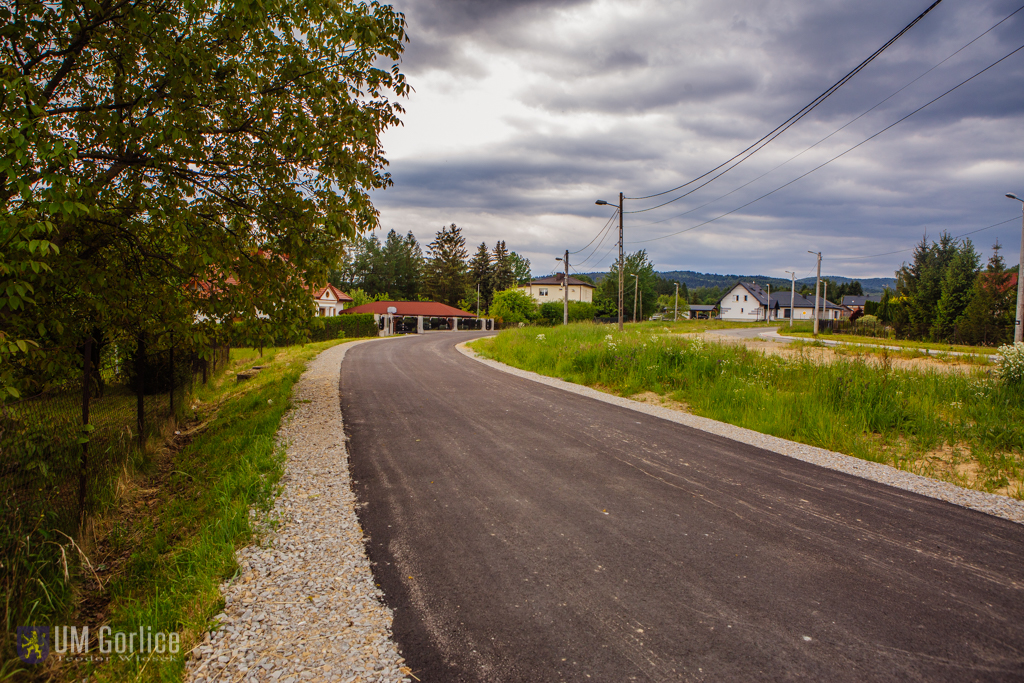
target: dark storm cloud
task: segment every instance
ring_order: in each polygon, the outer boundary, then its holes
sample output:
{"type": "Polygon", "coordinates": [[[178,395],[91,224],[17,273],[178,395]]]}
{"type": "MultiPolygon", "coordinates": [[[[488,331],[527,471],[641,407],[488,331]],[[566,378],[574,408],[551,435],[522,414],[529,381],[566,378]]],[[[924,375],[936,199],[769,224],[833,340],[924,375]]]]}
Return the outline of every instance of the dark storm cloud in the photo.
{"type": "MultiPolygon", "coordinates": [[[[397,6],[409,14],[411,43],[402,67],[412,76],[442,73],[454,81],[486,79],[497,58],[512,61],[534,76],[527,84],[509,82],[508,91],[533,114],[515,110],[494,120],[510,130],[505,139],[440,155],[400,158],[391,167],[396,187],[374,196],[383,213],[423,209],[469,216],[521,216],[525,224],[544,214],[595,218],[595,231],[608,211],[592,206],[595,198],[613,199],[620,188],[635,196],[663,190],[702,174],[770,131],[862,60],[926,7],[928,2],[784,0],[671,3],[601,7],[607,18],[586,15],[587,1],[489,3],[406,0],[397,6]]],[[[790,186],[700,230],[641,246],[657,249],[658,263],[701,270],[764,272],[794,265],[806,247],[830,250],[832,259],[891,251],[946,230],[957,235],[1020,213],[1001,193],[1024,190],[1020,161],[1024,148],[1024,56],[1021,52],[889,131],[790,186]]],[[[859,143],[1024,43],[1024,11],[832,138],[758,181],[758,177],[831,133],[909,83],[1017,8],[1017,0],[946,0],[933,13],[790,132],[721,180],[668,207],[627,217],[627,241],[660,236],[698,224],[755,199],[859,143]]],[[[895,255],[878,260],[842,262],[862,269],[849,275],[887,275],[905,256],[895,255]]],[[[987,249],[995,238],[1016,242],[1015,228],[1007,226],[978,234],[974,242],[987,249]]],[[[573,233],[558,238],[579,246],[592,236],[573,233]]],[[[541,242],[519,245],[520,252],[540,247],[541,242]]],[[[635,209],[653,205],[653,201],[633,203],[635,209]]]]}

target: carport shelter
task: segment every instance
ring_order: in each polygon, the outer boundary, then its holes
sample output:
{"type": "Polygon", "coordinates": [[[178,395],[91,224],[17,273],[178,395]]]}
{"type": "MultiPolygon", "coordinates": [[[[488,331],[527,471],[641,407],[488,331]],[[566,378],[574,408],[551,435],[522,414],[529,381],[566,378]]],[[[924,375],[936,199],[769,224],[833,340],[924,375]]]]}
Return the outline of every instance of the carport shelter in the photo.
{"type": "Polygon", "coordinates": [[[377,301],[346,309],[340,315],[364,313],[372,313],[379,332],[379,336],[407,333],[422,333],[433,330],[494,330],[493,318],[478,318],[475,314],[438,302],[408,301],[377,301]]]}

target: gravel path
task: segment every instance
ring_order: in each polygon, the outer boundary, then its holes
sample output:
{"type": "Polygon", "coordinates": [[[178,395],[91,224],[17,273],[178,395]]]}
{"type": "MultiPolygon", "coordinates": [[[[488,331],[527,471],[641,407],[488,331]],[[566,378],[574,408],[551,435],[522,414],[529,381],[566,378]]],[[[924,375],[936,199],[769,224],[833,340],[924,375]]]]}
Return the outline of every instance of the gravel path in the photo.
{"type": "Polygon", "coordinates": [[[382,603],[383,595],[375,585],[355,509],[356,499],[351,488],[339,396],[340,363],[354,342],[331,347],[312,360],[295,388],[295,409],[279,431],[279,439],[288,444],[283,490],[270,517],[281,521],[276,531],[265,534],[260,544],[238,551],[239,573],[221,588],[227,604],[219,619],[221,627],[195,649],[186,674],[189,681],[267,681],[289,683],[311,680],[324,681],[409,682],[408,671],[391,638],[392,612],[382,603]]]}
{"type": "Polygon", "coordinates": [[[894,468],[890,466],[803,444],[672,409],[640,402],[606,393],[584,386],[513,367],[478,355],[464,344],[458,344],[458,350],[467,356],[496,369],[530,380],[671,421],[814,464],[982,512],[1024,525],[1024,502],[1007,497],[969,489],[894,468]]]}

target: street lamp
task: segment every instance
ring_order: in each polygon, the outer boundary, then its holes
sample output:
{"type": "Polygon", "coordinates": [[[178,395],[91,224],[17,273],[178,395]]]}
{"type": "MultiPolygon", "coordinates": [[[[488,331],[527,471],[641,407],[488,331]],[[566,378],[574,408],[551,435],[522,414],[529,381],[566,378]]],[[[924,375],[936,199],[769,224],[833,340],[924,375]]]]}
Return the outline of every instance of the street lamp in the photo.
{"type": "MultiPolygon", "coordinates": [[[[1014,342],[1024,342],[1024,215],[1022,215],[1022,229],[1020,254],[1017,277],[1017,303],[1015,321],[1014,342]]],[[[1006,197],[1022,202],[1022,212],[1024,212],[1024,200],[1012,193],[1007,193],[1006,197]]]]}
{"type": "MultiPolygon", "coordinates": [[[[618,246],[619,256],[618,260],[619,266],[619,274],[618,283],[619,287],[618,298],[618,328],[621,333],[623,330],[623,228],[623,203],[624,195],[620,191],[618,208],[619,220],[619,237],[618,246]]],[[[604,200],[596,200],[595,205],[610,205],[604,200]]]]}

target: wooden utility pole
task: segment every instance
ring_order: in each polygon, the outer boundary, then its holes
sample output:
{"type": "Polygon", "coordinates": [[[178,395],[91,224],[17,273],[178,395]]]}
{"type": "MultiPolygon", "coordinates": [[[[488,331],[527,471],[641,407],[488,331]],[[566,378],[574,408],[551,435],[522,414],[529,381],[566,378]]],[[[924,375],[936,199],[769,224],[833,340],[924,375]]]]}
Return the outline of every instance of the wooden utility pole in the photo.
{"type": "MultiPolygon", "coordinates": [[[[1022,224],[1020,254],[1017,277],[1017,300],[1014,331],[1014,343],[1024,342],[1024,215],[1022,215],[1022,224]]],[[[1022,212],[1024,212],[1024,200],[1012,193],[1007,193],[1006,197],[1022,202],[1022,212]]]]}

